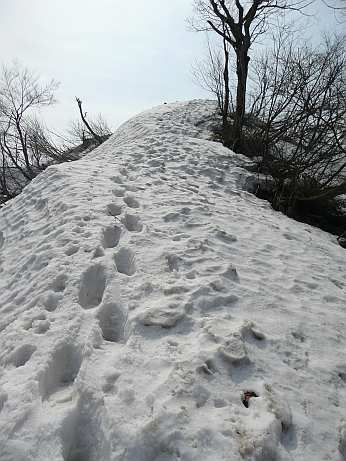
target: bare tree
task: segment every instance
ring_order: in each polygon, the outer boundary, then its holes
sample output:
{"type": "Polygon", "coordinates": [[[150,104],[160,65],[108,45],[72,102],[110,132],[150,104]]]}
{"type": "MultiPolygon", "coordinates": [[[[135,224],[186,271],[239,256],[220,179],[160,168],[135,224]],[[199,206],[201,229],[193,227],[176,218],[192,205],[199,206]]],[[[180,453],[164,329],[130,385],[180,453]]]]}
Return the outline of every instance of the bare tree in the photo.
{"type": "Polygon", "coordinates": [[[54,103],[54,92],[59,84],[53,80],[44,84],[33,73],[17,64],[14,64],[10,67],[3,66],[0,78],[0,126],[3,149],[16,167],[21,170],[25,177],[32,178],[35,174],[33,170],[28,147],[28,117],[33,110],[50,105],[54,103]]]}
{"type": "MultiPolygon", "coordinates": [[[[111,131],[107,123],[100,114],[96,120],[87,121],[87,112],[84,113],[82,107],[82,101],[76,97],[76,101],[78,105],[81,120],[84,126],[91,137],[95,140],[97,144],[101,144],[111,135],[111,131]]],[[[80,123],[74,123],[72,126],[72,131],[76,134],[79,132],[81,135],[84,143],[87,138],[85,131],[83,127],[80,123]]]]}
{"type": "Polygon", "coordinates": [[[346,83],[345,79],[346,59],[343,37],[331,40],[327,38],[316,50],[306,45],[298,47],[279,39],[273,50],[265,55],[257,64],[257,96],[252,107],[252,112],[257,121],[253,129],[263,141],[261,170],[270,174],[275,184],[274,206],[284,211],[299,204],[326,201],[346,192],[346,83]]]}
{"type": "Polygon", "coordinates": [[[80,158],[78,154],[73,147],[71,149],[71,143],[64,136],[51,132],[38,118],[33,118],[28,125],[28,144],[30,148],[32,165],[36,165],[37,170],[45,169],[48,164],[70,162],[80,158]]]}
{"type": "Polygon", "coordinates": [[[42,153],[38,150],[34,140],[35,127],[39,126],[34,121],[35,110],[54,103],[54,92],[58,85],[53,79],[47,83],[41,83],[40,79],[27,69],[15,63],[10,66],[3,66],[0,75],[0,163],[1,172],[0,194],[8,198],[15,195],[22,189],[26,182],[30,181],[42,168],[41,160],[43,160],[42,153]]]}
{"type": "Polygon", "coordinates": [[[229,113],[234,110],[232,96],[230,89],[230,83],[229,70],[230,64],[229,59],[229,51],[227,42],[223,39],[223,45],[222,49],[213,47],[208,39],[207,44],[207,55],[205,59],[198,61],[196,65],[193,68],[193,75],[195,80],[200,86],[214,95],[217,99],[218,107],[222,116],[222,124],[223,130],[227,129],[229,120],[229,113]]]}
{"type": "MultiPolygon", "coordinates": [[[[36,116],[36,110],[54,103],[54,92],[58,85],[54,80],[44,83],[32,72],[16,63],[11,66],[3,67],[0,73],[0,203],[18,195],[25,185],[50,164],[76,160],[85,150],[85,146],[76,146],[62,136],[52,132],[36,116]]],[[[81,120],[74,128],[74,133],[82,136],[82,142],[86,139],[92,139],[91,145],[99,144],[109,137],[111,132],[105,120],[101,116],[88,122],[82,110],[82,103],[77,97],[81,120]]]]}
{"type": "Polygon", "coordinates": [[[79,119],[70,122],[68,133],[70,137],[71,141],[72,144],[79,143],[83,145],[87,144],[89,141],[94,139],[95,138],[91,137],[83,122],[79,119]]]}
{"type": "Polygon", "coordinates": [[[266,32],[270,24],[270,19],[273,14],[279,14],[289,10],[294,10],[299,11],[307,5],[310,1],[300,0],[253,0],[249,1],[231,0],[194,0],[195,5],[198,17],[207,24],[203,26],[194,25],[197,30],[211,29],[230,45],[236,56],[236,73],[237,77],[236,106],[232,130],[229,139],[226,139],[226,143],[236,149],[239,145],[241,138],[246,106],[246,96],[249,65],[250,58],[249,53],[251,47],[258,37],[266,32]]]}

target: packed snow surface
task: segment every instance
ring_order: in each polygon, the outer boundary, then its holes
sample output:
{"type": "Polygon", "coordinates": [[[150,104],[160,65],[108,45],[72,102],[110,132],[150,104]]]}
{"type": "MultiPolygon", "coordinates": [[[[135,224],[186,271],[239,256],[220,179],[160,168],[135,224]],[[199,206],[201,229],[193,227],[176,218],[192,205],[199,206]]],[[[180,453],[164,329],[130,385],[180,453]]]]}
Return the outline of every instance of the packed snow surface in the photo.
{"type": "Polygon", "coordinates": [[[250,161],[211,141],[206,122],[216,107],[212,102],[195,101],[161,106],[127,121],[108,141],[78,162],[50,167],[0,211],[0,461],[289,461],[346,460],[346,341],[345,316],[346,254],[333,236],[285,217],[249,192],[256,178],[244,168],[250,161]]]}

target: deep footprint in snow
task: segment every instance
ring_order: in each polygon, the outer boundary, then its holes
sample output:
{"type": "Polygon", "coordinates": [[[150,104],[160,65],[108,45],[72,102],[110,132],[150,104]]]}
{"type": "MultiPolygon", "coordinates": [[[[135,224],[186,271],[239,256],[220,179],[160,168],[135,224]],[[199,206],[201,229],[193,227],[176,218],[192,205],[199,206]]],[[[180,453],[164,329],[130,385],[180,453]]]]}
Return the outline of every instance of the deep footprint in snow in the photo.
{"type": "Polygon", "coordinates": [[[1,388],[0,390],[0,412],[1,412],[8,398],[8,396],[6,392],[1,391],[1,388]]]}
{"type": "Polygon", "coordinates": [[[124,202],[128,207],[133,208],[139,208],[140,206],[139,202],[138,201],[133,195],[127,194],[126,194],[124,198],[123,197],[124,202]]]}
{"type": "Polygon", "coordinates": [[[112,190],[113,195],[117,197],[123,197],[125,194],[125,189],[121,188],[116,188],[112,190]]]}
{"type": "Polygon", "coordinates": [[[43,304],[47,311],[52,312],[57,308],[58,304],[62,298],[63,295],[52,291],[48,291],[43,301],[43,304]]]}
{"type": "Polygon", "coordinates": [[[339,429],[339,444],[338,448],[340,453],[342,457],[342,461],[346,461],[346,425],[344,421],[343,421],[339,429]]]}
{"type": "MultiPolygon", "coordinates": [[[[120,174],[126,177],[128,177],[128,170],[127,172],[126,168],[122,167],[122,169],[121,167],[119,171],[120,173],[120,174]]],[[[120,154],[120,153],[121,152],[117,153],[120,154]]]]}
{"type": "Polygon", "coordinates": [[[24,366],[30,359],[32,355],[36,350],[36,346],[29,344],[25,344],[21,346],[20,346],[10,354],[7,360],[7,364],[15,366],[16,368],[24,366]]]}
{"type": "Polygon", "coordinates": [[[126,329],[128,314],[127,316],[127,311],[116,303],[110,303],[112,302],[102,305],[97,315],[102,333],[103,338],[107,341],[114,342],[118,342],[123,341],[126,337],[126,329]]]}
{"type": "Polygon", "coordinates": [[[116,267],[118,271],[119,272],[125,274],[129,276],[133,275],[136,271],[135,256],[132,250],[128,248],[124,247],[123,247],[115,254],[114,259],[116,267]]]}
{"type": "Polygon", "coordinates": [[[126,213],[123,222],[127,230],[131,232],[141,232],[143,228],[143,225],[139,216],[135,214],[126,213]]]}
{"type": "Polygon", "coordinates": [[[121,228],[118,226],[116,226],[112,225],[114,226],[109,226],[103,229],[103,247],[106,248],[113,248],[117,246],[120,240],[121,234],[121,228]]]}
{"type": "Polygon", "coordinates": [[[67,277],[66,274],[59,274],[53,281],[50,286],[51,289],[56,292],[62,292],[65,290],[66,286],[67,277]]]}
{"type": "Polygon", "coordinates": [[[115,203],[111,203],[107,205],[107,210],[108,214],[114,217],[119,216],[122,212],[122,205],[119,205],[115,203]]]}
{"type": "Polygon", "coordinates": [[[54,393],[60,390],[65,389],[73,384],[78,374],[82,361],[82,357],[80,351],[70,344],[64,344],[54,352],[51,360],[41,379],[40,388],[42,399],[47,399],[54,393]]]}
{"type": "Polygon", "coordinates": [[[115,176],[113,176],[110,178],[113,183],[114,181],[114,183],[122,185],[124,182],[125,178],[123,178],[119,175],[115,176]]]}
{"type": "Polygon", "coordinates": [[[0,249],[1,249],[4,243],[4,236],[2,231],[0,231],[0,249]]]}
{"type": "MultiPolygon", "coordinates": [[[[207,296],[203,296],[199,299],[197,304],[199,308],[203,311],[214,311],[221,307],[227,307],[229,308],[238,301],[239,298],[235,295],[231,294],[229,295],[225,295],[211,296],[213,297],[207,296]]],[[[198,297],[199,292],[193,293],[193,297],[199,298],[198,297]]]]}
{"type": "Polygon", "coordinates": [[[237,237],[225,231],[219,229],[215,231],[215,234],[216,238],[223,242],[227,244],[229,244],[233,243],[237,241],[237,237]]]}
{"type": "Polygon", "coordinates": [[[251,363],[246,350],[245,345],[240,335],[234,334],[230,337],[229,337],[225,343],[219,347],[218,351],[218,355],[226,362],[235,367],[241,367],[249,365],[251,363]]]}
{"type": "Polygon", "coordinates": [[[33,325],[37,322],[41,321],[45,321],[47,318],[46,313],[42,311],[41,312],[37,312],[36,314],[25,319],[23,323],[23,329],[27,331],[28,331],[33,328],[33,325]]]}
{"type": "Polygon", "coordinates": [[[139,322],[145,326],[158,326],[167,329],[175,327],[179,322],[185,318],[185,314],[182,310],[178,309],[149,308],[144,311],[138,318],[139,322]]]}
{"type": "Polygon", "coordinates": [[[79,295],[79,304],[85,309],[89,309],[97,306],[101,303],[103,296],[106,284],[106,274],[104,266],[100,264],[95,264],[87,269],[82,275],[80,284],[79,295]]]}
{"type": "Polygon", "coordinates": [[[33,332],[37,334],[44,334],[49,330],[50,326],[50,324],[49,320],[36,320],[38,321],[34,321],[32,325],[33,332]]]}
{"type": "Polygon", "coordinates": [[[97,461],[114,459],[111,454],[111,443],[109,439],[109,434],[105,430],[105,423],[102,412],[99,409],[100,402],[89,390],[89,394],[80,397],[75,411],[68,419],[65,430],[62,433],[63,457],[63,461],[88,461],[97,460],[97,461]]]}

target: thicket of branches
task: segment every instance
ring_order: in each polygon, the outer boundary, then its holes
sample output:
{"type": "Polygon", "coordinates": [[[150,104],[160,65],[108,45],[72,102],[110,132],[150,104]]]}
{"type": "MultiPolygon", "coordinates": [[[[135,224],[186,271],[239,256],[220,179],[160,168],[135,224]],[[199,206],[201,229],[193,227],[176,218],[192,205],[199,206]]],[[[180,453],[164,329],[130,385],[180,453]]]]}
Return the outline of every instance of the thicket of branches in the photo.
{"type": "Polygon", "coordinates": [[[88,147],[94,144],[98,145],[105,141],[111,134],[111,130],[107,122],[100,113],[96,118],[89,120],[87,118],[87,113],[83,111],[82,106],[82,102],[79,98],[75,98],[77,103],[80,115],[80,119],[72,121],[70,126],[69,133],[71,140],[82,144],[82,147],[88,147]]]}
{"type": "MultiPolygon", "coordinates": [[[[278,17],[289,11],[302,11],[310,2],[306,0],[254,0],[250,1],[230,0],[194,0],[197,20],[192,22],[196,31],[210,30],[220,37],[223,43],[225,69],[227,75],[228,58],[229,50],[232,50],[235,59],[236,77],[237,83],[234,97],[235,107],[231,124],[227,124],[227,119],[223,118],[224,143],[238,151],[242,149],[242,134],[246,112],[246,97],[249,72],[250,52],[255,42],[268,31],[274,17],[278,17]]],[[[227,87],[228,75],[224,76],[225,87],[227,87]]],[[[227,97],[227,88],[224,96],[227,97]]]]}
{"type": "Polygon", "coordinates": [[[37,116],[38,110],[55,103],[54,94],[58,86],[57,82],[52,80],[44,84],[33,72],[16,63],[10,66],[3,66],[0,75],[0,205],[19,194],[25,185],[29,182],[50,164],[75,160],[79,158],[79,153],[94,143],[99,144],[105,140],[110,134],[110,130],[106,122],[100,117],[94,121],[86,121],[86,114],[82,112],[80,99],[78,105],[82,121],[75,122],[69,139],[54,135],[48,130],[44,124],[37,116]]]}
{"type": "MultiPolygon", "coordinates": [[[[274,15],[277,2],[254,0],[246,2],[227,0],[205,0],[197,2],[199,8],[198,12],[220,39],[219,51],[215,51],[209,47],[208,60],[199,65],[195,74],[201,83],[216,95],[222,116],[222,134],[224,144],[241,153],[257,158],[259,172],[266,174],[270,180],[270,193],[266,185],[266,198],[270,199],[275,208],[300,218],[305,214],[310,216],[328,214],[338,214],[335,197],[346,192],[346,63],[344,37],[325,38],[317,48],[307,45],[299,46],[292,37],[292,31],[272,35],[272,46],[261,57],[255,56],[250,60],[250,49],[253,41],[268,29],[268,14],[274,15]],[[247,49],[246,83],[242,83],[238,48],[243,46],[240,42],[230,43],[237,38],[233,31],[237,29],[239,34],[246,38],[246,27],[250,38],[250,45],[247,49]],[[236,52],[231,55],[223,53],[225,41],[236,52]],[[246,25],[251,9],[257,9],[257,16],[246,25]],[[227,58],[228,84],[224,81],[227,58]],[[226,109],[224,103],[227,99],[230,103],[226,109]],[[239,91],[243,99],[239,102],[239,91]]],[[[303,7],[302,2],[285,2],[280,5],[285,9],[303,7]]],[[[336,220],[339,224],[335,228],[338,233],[346,222],[340,215],[336,220]]]]}
{"type": "Polygon", "coordinates": [[[306,45],[302,47],[293,46],[292,42],[278,40],[274,49],[257,62],[255,68],[256,74],[257,90],[254,94],[249,114],[253,121],[253,126],[249,130],[249,138],[261,139],[261,159],[260,166],[262,170],[270,174],[275,180],[275,190],[274,205],[279,208],[295,205],[296,201],[310,201],[331,198],[342,193],[346,193],[346,147],[345,143],[346,99],[345,71],[346,57],[342,39],[326,40],[316,50],[306,45]]]}
{"type": "MultiPolygon", "coordinates": [[[[1,156],[0,167],[0,193],[3,200],[13,197],[20,191],[24,184],[32,179],[44,168],[46,160],[40,146],[42,139],[45,135],[43,126],[35,117],[35,109],[54,104],[54,92],[58,85],[54,80],[44,84],[26,69],[16,64],[11,67],[3,67],[0,78],[0,152],[1,156]]],[[[45,137],[44,143],[50,143],[45,137]]]]}
{"type": "Polygon", "coordinates": [[[335,197],[346,192],[346,117],[345,52],[342,39],[330,40],[326,39],[316,50],[308,46],[297,47],[288,41],[282,42],[278,40],[274,49],[257,61],[255,66],[257,89],[249,100],[249,122],[246,132],[247,142],[250,147],[248,153],[259,155],[258,170],[272,179],[270,199],[274,207],[296,217],[311,220],[328,230],[341,232],[346,223],[345,217],[338,213],[335,197]]]}

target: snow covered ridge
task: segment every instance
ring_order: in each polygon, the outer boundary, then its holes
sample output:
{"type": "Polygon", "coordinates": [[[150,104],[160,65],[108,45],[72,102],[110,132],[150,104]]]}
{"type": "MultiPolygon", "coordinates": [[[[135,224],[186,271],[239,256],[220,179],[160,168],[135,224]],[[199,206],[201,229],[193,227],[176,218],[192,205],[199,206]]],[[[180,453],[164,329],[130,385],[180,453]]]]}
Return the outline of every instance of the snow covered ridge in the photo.
{"type": "Polygon", "coordinates": [[[335,237],[274,212],[269,205],[244,190],[253,178],[242,168],[247,161],[212,141],[201,123],[215,110],[212,102],[194,101],[157,107],[125,123],[107,142],[78,162],[50,167],[0,211],[0,461],[289,461],[346,460],[346,420],[345,250],[336,244],[335,237]]]}

